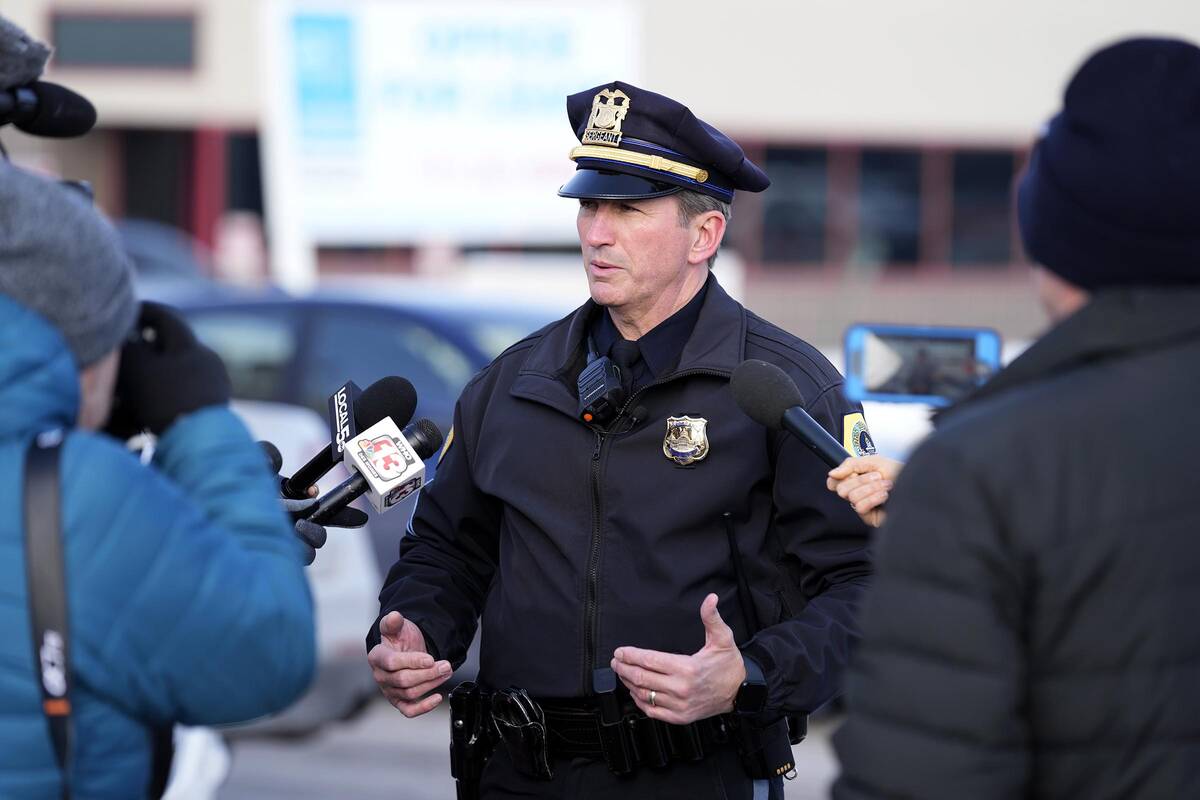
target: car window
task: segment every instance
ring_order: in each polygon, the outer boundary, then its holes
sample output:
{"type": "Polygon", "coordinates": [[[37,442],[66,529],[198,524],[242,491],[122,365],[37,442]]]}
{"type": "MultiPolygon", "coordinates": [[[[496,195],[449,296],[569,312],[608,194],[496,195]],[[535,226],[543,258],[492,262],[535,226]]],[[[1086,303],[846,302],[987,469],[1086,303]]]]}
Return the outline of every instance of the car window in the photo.
{"type": "Polygon", "coordinates": [[[248,310],[197,309],[185,312],[198,338],[220,355],[228,370],[235,399],[274,401],[285,399],[287,369],[296,352],[297,336],[291,315],[280,309],[266,309],[248,310]]]}
{"type": "Polygon", "coordinates": [[[530,318],[518,320],[477,320],[466,324],[466,331],[476,346],[490,359],[494,359],[510,346],[544,325],[547,320],[530,318]]]}
{"type": "Polygon", "coordinates": [[[417,390],[419,401],[417,415],[429,417],[445,432],[451,423],[454,404],[460,391],[475,372],[474,364],[459,347],[426,325],[399,315],[349,309],[322,309],[311,322],[312,347],[302,362],[301,403],[326,414],[328,396],[349,379],[364,389],[379,378],[394,374],[408,379],[417,390]]]}

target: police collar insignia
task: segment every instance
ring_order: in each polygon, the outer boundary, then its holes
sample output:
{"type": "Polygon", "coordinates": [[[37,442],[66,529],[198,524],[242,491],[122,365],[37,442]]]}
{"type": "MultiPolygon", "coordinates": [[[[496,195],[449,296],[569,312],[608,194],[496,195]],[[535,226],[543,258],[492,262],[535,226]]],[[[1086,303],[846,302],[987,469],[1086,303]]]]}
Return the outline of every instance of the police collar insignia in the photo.
{"type": "Polygon", "coordinates": [[[708,455],[710,448],[706,430],[707,420],[703,418],[692,418],[688,416],[669,417],[666,422],[666,432],[663,444],[663,454],[681,466],[686,466],[703,459],[708,455]]]}
{"type": "Polygon", "coordinates": [[[619,89],[604,89],[594,96],[591,115],[581,141],[585,145],[602,145],[616,147],[620,145],[622,135],[621,126],[630,108],[630,98],[619,89]]]}

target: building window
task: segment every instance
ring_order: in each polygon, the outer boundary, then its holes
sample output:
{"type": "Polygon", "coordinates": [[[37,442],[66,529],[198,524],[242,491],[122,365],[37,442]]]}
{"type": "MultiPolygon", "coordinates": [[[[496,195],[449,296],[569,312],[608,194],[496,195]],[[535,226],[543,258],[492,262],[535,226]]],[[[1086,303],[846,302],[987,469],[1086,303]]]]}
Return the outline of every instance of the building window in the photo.
{"type": "Polygon", "coordinates": [[[921,154],[915,150],[864,149],[861,153],[857,239],[852,260],[858,264],[878,265],[897,264],[914,265],[920,258],[921,210],[920,186],[921,180],[921,154]]]}
{"type": "Polygon", "coordinates": [[[827,158],[825,150],[808,148],[767,148],[764,168],[773,183],[764,197],[763,238],[763,263],[820,263],[826,260],[827,180],[827,158]]]}
{"type": "Polygon", "coordinates": [[[1007,265],[1012,259],[1012,207],[1011,194],[1015,166],[1013,153],[1005,151],[995,152],[979,152],[964,151],[953,154],[953,233],[951,257],[953,265],[966,267],[1007,265]]]}
{"type": "Polygon", "coordinates": [[[254,212],[262,216],[264,211],[259,143],[259,136],[254,133],[231,133],[228,138],[225,206],[231,210],[245,210],[254,212]]]}
{"type": "Polygon", "coordinates": [[[195,65],[195,22],[192,16],[184,14],[168,15],[68,13],[58,12],[52,16],[52,36],[55,49],[54,64],[59,67],[98,67],[192,69],[195,65]]]}
{"type": "Polygon", "coordinates": [[[126,130],[119,133],[124,155],[122,162],[122,184],[124,192],[124,213],[126,217],[154,220],[176,228],[187,229],[191,218],[192,208],[190,188],[193,169],[194,139],[190,132],[175,130],[126,130]]]}

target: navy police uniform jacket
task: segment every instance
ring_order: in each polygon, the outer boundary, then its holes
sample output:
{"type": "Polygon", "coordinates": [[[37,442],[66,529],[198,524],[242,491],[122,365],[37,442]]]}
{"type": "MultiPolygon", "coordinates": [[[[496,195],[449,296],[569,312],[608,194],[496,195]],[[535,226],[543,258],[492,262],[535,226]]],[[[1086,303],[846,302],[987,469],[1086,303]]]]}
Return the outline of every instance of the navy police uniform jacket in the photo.
{"type": "MultiPolygon", "coordinates": [[[[729,387],[730,374],[743,359],[758,358],[777,364],[795,380],[813,417],[839,439],[862,422],[861,408],[844,400],[840,375],[816,349],[745,310],[712,280],[677,367],[629,397],[623,413],[602,430],[579,421],[576,379],[587,357],[586,334],[591,314],[605,312],[592,302],[513,346],[477,375],[462,393],[437,475],[423,494],[381,595],[381,616],[397,609],[421,629],[433,655],[460,665],[482,617],[480,681],[495,687],[518,686],[540,698],[590,695],[592,669],[608,665],[617,646],[626,645],[690,654],[705,644],[699,608],[707,593],[719,594],[719,610],[746,654],[762,666],[769,688],[768,710],[809,712],[839,693],[843,670],[858,633],[856,615],[870,576],[866,530],[847,504],[825,488],[826,466],[797,440],[756,424],[737,407],[729,387]],[[664,452],[669,419],[687,416],[694,441],[708,444],[704,457],[684,466],[664,452]],[[755,632],[740,604],[726,526],[732,526],[762,629],[755,632]]],[[[368,637],[368,648],[380,641],[377,623],[368,637]]]]}

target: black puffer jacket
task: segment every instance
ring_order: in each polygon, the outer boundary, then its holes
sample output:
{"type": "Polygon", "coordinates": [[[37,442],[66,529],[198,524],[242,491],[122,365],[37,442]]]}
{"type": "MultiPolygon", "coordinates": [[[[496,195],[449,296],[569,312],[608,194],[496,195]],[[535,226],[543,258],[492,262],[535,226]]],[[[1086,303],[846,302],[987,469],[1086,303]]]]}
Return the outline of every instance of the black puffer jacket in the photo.
{"type": "Polygon", "coordinates": [[[889,521],[879,533],[876,582],[863,613],[864,640],[848,680],[849,718],[834,740],[844,770],[833,795],[840,800],[889,797],[970,800],[1037,798],[1078,800],[1200,798],[1200,329],[1200,289],[1108,291],[1054,329],[941,424],[939,431],[907,465],[894,492],[889,521]]]}
{"type": "MultiPolygon", "coordinates": [[[[769,710],[808,712],[838,693],[857,627],[858,604],[869,578],[865,527],[842,501],[824,488],[825,465],[793,437],[766,430],[741,413],[728,386],[730,373],[745,357],[771,360],[792,375],[807,400],[810,413],[840,439],[862,421],[861,408],[843,399],[840,376],[814,348],[749,313],[712,281],[677,368],[637,392],[606,432],[579,422],[575,378],[585,357],[584,337],[593,303],[508,350],[466,387],[458,405],[453,436],[433,482],[425,489],[381,596],[381,614],[397,609],[417,624],[438,656],[460,663],[482,614],[481,679],[494,686],[519,686],[542,698],[589,695],[593,668],[606,666],[620,644],[690,654],[705,644],[699,609],[707,592],[718,593],[720,611],[744,649],[763,669],[769,688],[769,710]],[[663,452],[669,417],[706,419],[707,456],[687,466],[676,463],[663,452]],[[747,571],[761,632],[749,630],[738,596],[726,526],[731,526],[747,571]]],[[[374,625],[367,646],[379,641],[374,625]]]]}

